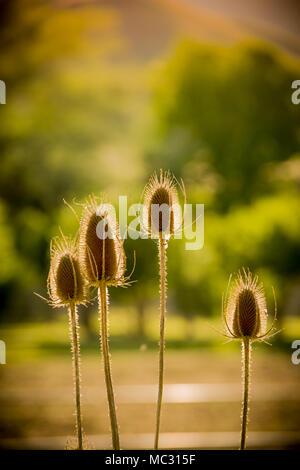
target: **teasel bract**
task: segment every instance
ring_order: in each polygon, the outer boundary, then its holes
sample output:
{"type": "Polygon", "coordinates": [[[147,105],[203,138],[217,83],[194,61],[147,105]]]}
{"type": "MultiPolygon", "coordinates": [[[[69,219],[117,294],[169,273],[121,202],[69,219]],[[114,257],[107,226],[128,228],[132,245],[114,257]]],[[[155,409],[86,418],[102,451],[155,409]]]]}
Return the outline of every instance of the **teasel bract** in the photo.
{"type": "Polygon", "coordinates": [[[269,338],[279,333],[279,330],[275,331],[274,325],[277,318],[277,309],[275,293],[273,288],[274,304],[275,310],[272,325],[268,329],[267,322],[268,316],[266,300],[264,292],[263,284],[258,282],[258,276],[253,276],[248,268],[247,272],[244,268],[243,271],[238,273],[231,288],[230,289],[231,279],[230,275],[226,294],[222,301],[222,315],[224,324],[225,332],[224,336],[232,340],[236,339],[242,342],[243,391],[241,438],[240,449],[244,450],[246,446],[246,439],[248,419],[251,359],[251,355],[252,343],[256,341],[265,342],[269,338]]]}
{"type": "Polygon", "coordinates": [[[182,192],[185,200],[185,188],[182,180],[178,182],[170,171],[166,171],[160,170],[159,177],[155,171],[150,178],[143,192],[144,198],[143,206],[142,225],[145,232],[151,237],[158,241],[160,280],[160,330],[159,353],[159,367],[158,390],[156,417],[156,426],[154,444],[154,448],[158,450],[161,411],[163,392],[164,368],[165,330],[166,307],[167,291],[167,258],[166,254],[169,240],[173,236],[180,230],[183,223],[183,218],[178,197],[178,187],[182,192]]]}
{"type": "Polygon", "coordinates": [[[78,260],[76,240],[67,238],[62,233],[60,238],[55,238],[50,245],[50,268],[47,282],[49,299],[45,299],[53,308],[68,307],[69,318],[70,334],[72,353],[75,394],[77,444],[75,448],[82,451],[84,447],[83,438],[83,431],[81,407],[81,392],[80,355],[80,345],[78,315],[77,309],[78,305],[87,303],[87,287],[82,274],[78,260]]]}
{"type": "Polygon", "coordinates": [[[108,311],[109,301],[108,288],[111,286],[127,286],[129,283],[130,276],[125,277],[126,263],[126,258],[123,246],[123,241],[119,236],[119,232],[117,223],[107,204],[100,200],[99,202],[95,196],[89,196],[84,206],[82,216],[80,221],[79,238],[79,259],[81,268],[88,285],[97,288],[98,294],[101,345],[104,364],[105,379],[109,409],[112,437],[112,445],[114,450],[119,450],[120,448],[118,425],[112,380],[109,347],[108,320],[108,311]]]}

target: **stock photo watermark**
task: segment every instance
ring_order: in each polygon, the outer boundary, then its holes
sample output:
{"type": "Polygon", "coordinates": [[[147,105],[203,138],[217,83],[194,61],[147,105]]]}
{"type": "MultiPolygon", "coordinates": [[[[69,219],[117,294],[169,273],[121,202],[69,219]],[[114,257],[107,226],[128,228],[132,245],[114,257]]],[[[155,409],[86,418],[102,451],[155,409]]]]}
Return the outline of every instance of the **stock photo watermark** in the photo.
{"type": "MultiPolygon", "coordinates": [[[[199,250],[203,248],[204,242],[204,204],[184,204],[183,211],[180,204],[152,204],[150,208],[145,208],[144,204],[138,203],[132,204],[128,207],[128,200],[126,195],[121,195],[119,198],[118,218],[120,239],[125,239],[129,238],[134,240],[152,238],[158,238],[161,232],[166,240],[170,238],[186,240],[185,247],[186,250],[199,250]]],[[[113,232],[109,228],[112,224],[117,226],[117,214],[114,205],[103,203],[98,206],[97,210],[97,214],[100,218],[96,230],[98,238],[103,239],[110,238],[113,232]]]]}
{"type": "Polygon", "coordinates": [[[300,363],[300,340],[294,340],[291,346],[293,350],[294,348],[295,350],[292,354],[291,360],[294,365],[299,365],[300,363]]]}
{"type": "Polygon", "coordinates": [[[6,104],[6,86],[4,81],[2,80],[0,80],[0,104],[6,104]]]}
{"type": "Polygon", "coordinates": [[[291,100],[293,104],[298,105],[300,102],[300,80],[294,80],[291,85],[292,89],[295,89],[291,96],[291,100]]]}
{"type": "Polygon", "coordinates": [[[0,340],[0,364],[6,364],[6,345],[4,341],[2,340],[0,340]]]}

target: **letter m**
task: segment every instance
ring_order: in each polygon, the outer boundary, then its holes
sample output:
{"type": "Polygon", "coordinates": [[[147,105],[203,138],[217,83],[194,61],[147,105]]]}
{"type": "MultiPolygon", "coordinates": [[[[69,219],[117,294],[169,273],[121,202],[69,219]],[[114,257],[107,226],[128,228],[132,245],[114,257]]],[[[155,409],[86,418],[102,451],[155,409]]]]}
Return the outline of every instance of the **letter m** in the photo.
{"type": "Polygon", "coordinates": [[[150,454],[150,465],[153,464],[159,464],[159,455],[154,456],[150,454]]]}

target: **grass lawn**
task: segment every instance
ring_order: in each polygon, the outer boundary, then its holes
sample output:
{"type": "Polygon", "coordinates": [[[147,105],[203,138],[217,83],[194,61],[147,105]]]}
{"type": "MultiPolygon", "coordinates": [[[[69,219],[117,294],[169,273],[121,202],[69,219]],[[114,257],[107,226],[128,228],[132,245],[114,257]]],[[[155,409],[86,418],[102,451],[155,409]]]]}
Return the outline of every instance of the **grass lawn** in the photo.
{"type": "MultiPolygon", "coordinates": [[[[166,370],[165,377],[166,388],[162,416],[162,443],[163,447],[235,448],[238,444],[240,422],[241,368],[240,344],[236,343],[223,344],[224,340],[201,319],[194,321],[195,336],[192,341],[186,342],[187,325],[180,317],[169,315],[167,326],[166,370]]],[[[68,329],[67,318],[60,313],[53,322],[2,326],[0,336],[7,344],[7,365],[0,365],[0,447],[5,448],[63,448],[68,436],[72,436],[74,425],[71,355],[68,340],[68,329]]],[[[300,322],[290,318],[280,339],[271,347],[264,344],[254,344],[253,358],[249,436],[250,447],[261,448],[284,448],[300,446],[300,397],[298,393],[300,382],[300,367],[291,363],[291,341],[300,338],[300,322]]],[[[157,378],[157,337],[158,318],[154,313],[148,311],[147,326],[147,341],[136,337],[132,323],[120,308],[111,312],[111,342],[113,374],[121,436],[122,448],[151,447],[155,421],[155,402],[157,378]]],[[[95,317],[95,337],[88,336],[82,327],[82,383],[84,428],[91,444],[98,449],[110,446],[108,413],[105,395],[104,378],[97,338],[97,320],[95,317]]]]}

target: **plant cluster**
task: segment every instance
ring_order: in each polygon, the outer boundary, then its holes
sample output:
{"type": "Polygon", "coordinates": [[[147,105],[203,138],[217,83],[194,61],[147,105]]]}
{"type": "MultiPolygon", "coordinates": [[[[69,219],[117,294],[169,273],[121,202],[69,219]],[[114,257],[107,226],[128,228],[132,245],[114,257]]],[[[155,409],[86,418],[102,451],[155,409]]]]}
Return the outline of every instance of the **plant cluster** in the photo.
{"type": "MultiPolygon", "coordinates": [[[[101,347],[112,437],[113,450],[120,450],[119,431],[112,377],[109,347],[109,291],[111,287],[125,287],[131,284],[131,275],[126,275],[126,257],[118,226],[108,210],[103,198],[99,200],[92,194],[82,205],[82,213],[79,221],[79,229],[76,238],[68,238],[62,234],[50,243],[50,269],[48,279],[48,303],[53,307],[66,307],[69,313],[70,335],[73,358],[73,367],[76,413],[76,430],[77,438],[76,449],[83,450],[86,446],[84,440],[81,405],[80,348],[78,317],[78,306],[90,302],[95,293],[98,300],[101,347]]],[[[158,374],[158,389],[154,448],[158,450],[162,402],[163,398],[165,338],[165,325],[167,306],[167,250],[169,241],[184,224],[177,211],[179,197],[177,189],[181,190],[185,200],[185,191],[183,181],[179,183],[171,173],[160,170],[160,174],[154,173],[145,187],[143,194],[143,206],[142,229],[158,243],[160,310],[159,357],[158,374]],[[167,211],[153,211],[156,206],[163,207],[167,211]]],[[[241,449],[245,449],[249,402],[249,392],[251,357],[251,346],[254,341],[264,341],[278,332],[273,332],[276,318],[276,301],[274,292],[275,308],[274,320],[270,328],[267,327],[267,309],[263,286],[251,272],[244,269],[237,276],[232,286],[230,276],[226,294],[222,301],[222,314],[225,331],[223,335],[230,340],[241,340],[243,352],[243,379],[244,387],[242,411],[241,449]]]]}

